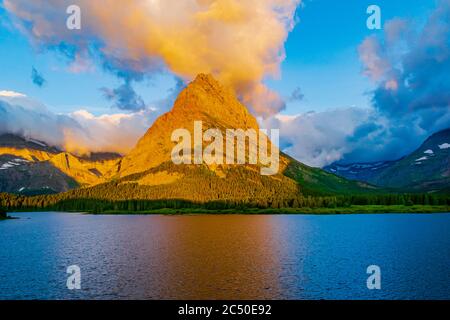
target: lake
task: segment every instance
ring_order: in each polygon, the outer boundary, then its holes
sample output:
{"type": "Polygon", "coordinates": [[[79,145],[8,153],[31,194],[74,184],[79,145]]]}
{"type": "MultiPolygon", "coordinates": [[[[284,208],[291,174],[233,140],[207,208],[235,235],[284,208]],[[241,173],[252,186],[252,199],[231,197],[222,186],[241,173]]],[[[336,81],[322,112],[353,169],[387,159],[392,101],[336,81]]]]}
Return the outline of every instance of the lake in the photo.
{"type": "Polygon", "coordinates": [[[450,299],[450,214],[419,215],[415,214],[349,215],[189,215],[182,216],[93,215],[45,212],[41,213],[15,213],[21,219],[0,221],[0,299],[450,299]],[[68,277],[67,266],[78,265],[81,271],[81,290],[68,290],[66,283],[68,277]],[[375,264],[381,269],[381,290],[369,290],[366,283],[368,276],[367,267],[375,264]]]}

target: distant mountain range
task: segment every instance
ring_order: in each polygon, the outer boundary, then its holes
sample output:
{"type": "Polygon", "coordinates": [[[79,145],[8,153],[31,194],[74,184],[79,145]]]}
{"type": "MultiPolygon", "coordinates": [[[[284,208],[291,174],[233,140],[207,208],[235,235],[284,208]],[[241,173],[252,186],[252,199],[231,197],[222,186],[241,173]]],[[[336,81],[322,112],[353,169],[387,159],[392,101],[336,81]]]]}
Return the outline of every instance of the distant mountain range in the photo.
{"type": "Polygon", "coordinates": [[[436,133],[431,136],[416,150],[410,154],[396,161],[386,161],[369,163],[333,164],[324,168],[328,172],[344,177],[348,179],[362,181],[381,187],[409,192],[450,192],[450,128],[436,133]]]}
{"type": "Polygon", "coordinates": [[[80,187],[93,185],[106,181],[107,177],[113,174],[111,171],[117,164],[120,155],[108,153],[104,154],[98,153],[94,153],[89,157],[79,157],[50,146],[43,142],[32,139],[26,139],[16,135],[8,134],[0,135],[0,192],[6,192],[27,195],[43,194],[63,192],[80,187]]]}
{"type": "Polygon", "coordinates": [[[301,195],[322,195],[353,194],[374,192],[378,189],[365,183],[351,181],[320,169],[309,167],[284,154],[280,154],[280,169],[277,175],[265,176],[260,174],[261,164],[188,165],[175,165],[171,158],[171,152],[175,144],[171,140],[172,131],[182,127],[193,133],[194,121],[203,121],[203,131],[215,127],[225,134],[225,129],[259,129],[257,121],[237,99],[231,89],[223,86],[210,75],[201,74],[181,92],[171,111],[158,118],[132,151],[123,157],[113,154],[93,155],[89,157],[80,157],[47,145],[39,141],[4,134],[0,139],[0,192],[6,192],[22,194],[32,194],[69,191],[63,197],[68,198],[90,198],[112,200],[143,199],[180,199],[198,202],[229,200],[247,202],[258,202],[291,201],[301,195]]]}

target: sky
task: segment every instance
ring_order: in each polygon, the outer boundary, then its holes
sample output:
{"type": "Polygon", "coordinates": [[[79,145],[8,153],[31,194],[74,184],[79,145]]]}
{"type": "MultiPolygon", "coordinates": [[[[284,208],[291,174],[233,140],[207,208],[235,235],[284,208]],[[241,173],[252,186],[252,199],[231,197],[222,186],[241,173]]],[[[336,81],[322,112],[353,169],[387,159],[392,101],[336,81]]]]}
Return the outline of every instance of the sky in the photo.
{"type": "Polygon", "coordinates": [[[106,151],[127,152],[157,116],[168,110],[180,89],[200,72],[211,72],[221,81],[234,88],[239,97],[259,120],[262,126],[280,128],[282,149],[309,165],[321,167],[334,162],[360,162],[396,159],[413,150],[430,134],[449,126],[450,48],[450,0],[422,0],[400,1],[378,0],[352,0],[340,1],[318,0],[210,0],[206,1],[144,0],[114,2],[101,6],[85,0],[74,1],[56,0],[48,1],[0,0],[0,99],[1,131],[21,132],[70,149],[75,152],[106,151]],[[82,28],[78,31],[67,30],[64,25],[68,15],[65,10],[72,2],[81,6],[82,28]],[[381,8],[382,30],[369,30],[366,25],[368,6],[374,4],[381,8]],[[46,131],[38,122],[28,123],[24,112],[53,123],[52,131],[46,131]]]}

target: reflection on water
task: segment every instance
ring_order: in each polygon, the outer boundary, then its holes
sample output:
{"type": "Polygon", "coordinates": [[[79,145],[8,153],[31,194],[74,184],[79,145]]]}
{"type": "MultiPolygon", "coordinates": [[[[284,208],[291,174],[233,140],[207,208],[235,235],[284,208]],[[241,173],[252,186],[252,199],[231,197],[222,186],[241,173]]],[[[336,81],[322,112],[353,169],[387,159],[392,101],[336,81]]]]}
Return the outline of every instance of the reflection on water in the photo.
{"type": "Polygon", "coordinates": [[[252,299],[407,299],[450,298],[450,215],[352,215],[344,216],[262,215],[126,216],[100,216],[60,213],[20,213],[22,219],[0,222],[0,299],[252,299]],[[373,264],[380,265],[382,272],[382,290],[371,291],[366,288],[366,268],[373,264]],[[79,264],[82,274],[82,291],[69,291],[66,287],[66,267],[79,264]]]}

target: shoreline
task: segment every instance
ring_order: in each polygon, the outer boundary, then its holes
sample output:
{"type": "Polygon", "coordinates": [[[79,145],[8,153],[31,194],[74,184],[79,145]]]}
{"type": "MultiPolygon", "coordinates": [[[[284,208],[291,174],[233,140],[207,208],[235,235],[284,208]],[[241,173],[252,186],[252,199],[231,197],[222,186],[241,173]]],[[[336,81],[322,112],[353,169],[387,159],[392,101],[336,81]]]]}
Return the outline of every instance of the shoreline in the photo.
{"type": "MultiPolygon", "coordinates": [[[[86,211],[59,211],[47,209],[48,210],[13,210],[8,212],[60,212],[79,213],[97,215],[187,215],[198,214],[221,215],[278,215],[282,214],[293,215],[342,215],[365,214],[429,214],[450,213],[450,206],[414,205],[413,206],[399,205],[384,206],[380,205],[365,205],[359,206],[355,206],[336,208],[300,208],[260,209],[255,208],[239,209],[232,209],[214,210],[198,208],[197,209],[187,208],[174,209],[170,208],[141,211],[120,211],[108,210],[100,212],[86,211]]],[[[13,219],[11,216],[0,220],[13,219]]]]}
{"type": "Polygon", "coordinates": [[[0,221],[6,220],[13,219],[12,217],[8,216],[7,212],[1,211],[0,212],[0,221]]]}

